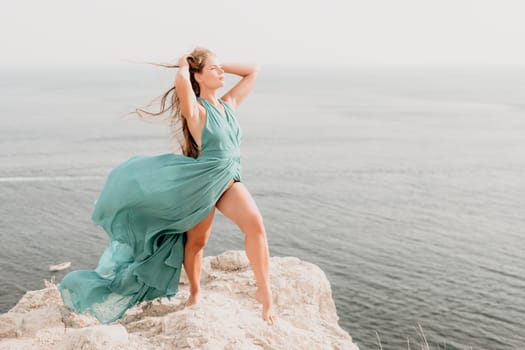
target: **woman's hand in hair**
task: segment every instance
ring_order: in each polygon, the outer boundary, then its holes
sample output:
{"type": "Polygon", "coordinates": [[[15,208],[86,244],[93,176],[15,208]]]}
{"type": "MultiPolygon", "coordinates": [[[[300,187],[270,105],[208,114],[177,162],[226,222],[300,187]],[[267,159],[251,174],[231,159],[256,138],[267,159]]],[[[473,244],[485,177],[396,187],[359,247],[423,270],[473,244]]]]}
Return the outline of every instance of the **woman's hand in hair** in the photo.
{"type": "Polygon", "coordinates": [[[190,56],[192,55],[186,54],[179,58],[179,59],[177,64],[179,68],[187,66],[189,66],[188,58],[192,57],[190,56]]]}

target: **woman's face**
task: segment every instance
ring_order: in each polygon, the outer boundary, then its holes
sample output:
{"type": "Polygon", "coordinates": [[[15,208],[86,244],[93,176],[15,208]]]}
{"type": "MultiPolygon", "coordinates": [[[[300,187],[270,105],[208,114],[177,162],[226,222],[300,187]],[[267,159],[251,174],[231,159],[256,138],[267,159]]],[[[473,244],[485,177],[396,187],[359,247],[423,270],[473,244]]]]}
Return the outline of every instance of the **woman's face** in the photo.
{"type": "Polygon", "coordinates": [[[201,73],[195,73],[196,81],[202,86],[203,85],[210,89],[216,89],[222,87],[224,84],[224,71],[221,64],[216,56],[211,56],[206,59],[204,68],[201,73]]]}

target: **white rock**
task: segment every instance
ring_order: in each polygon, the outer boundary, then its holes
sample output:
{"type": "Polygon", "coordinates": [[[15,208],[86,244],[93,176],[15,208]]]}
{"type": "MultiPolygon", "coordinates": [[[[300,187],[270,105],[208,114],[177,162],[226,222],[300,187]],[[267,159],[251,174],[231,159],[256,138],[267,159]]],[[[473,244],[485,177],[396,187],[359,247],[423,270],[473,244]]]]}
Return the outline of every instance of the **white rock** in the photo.
{"type": "Polygon", "coordinates": [[[0,315],[0,339],[17,337],[19,335],[20,331],[19,332],[20,327],[21,319],[18,315],[8,313],[6,314],[0,315]]]}
{"type": "Polygon", "coordinates": [[[61,298],[56,286],[52,283],[45,281],[46,287],[44,290],[30,291],[26,292],[18,302],[9,312],[23,313],[33,311],[37,309],[46,307],[51,304],[62,304],[61,298]]]}
{"type": "Polygon", "coordinates": [[[60,350],[75,350],[79,349],[86,350],[111,349],[116,348],[120,348],[128,343],[128,334],[125,328],[119,324],[115,324],[113,325],[101,325],[75,329],[68,329],[64,342],[60,348],[60,350]]]}
{"type": "Polygon", "coordinates": [[[249,261],[244,251],[228,251],[219,256],[213,257],[210,260],[210,264],[213,269],[219,270],[227,272],[237,271],[241,271],[246,269],[250,267],[249,261]]]}
{"type": "Polygon", "coordinates": [[[64,332],[65,326],[62,320],[62,313],[58,304],[52,304],[44,308],[41,308],[32,312],[21,314],[21,318],[19,331],[19,335],[24,337],[33,336],[39,331],[50,328],[56,328],[63,332],[64,332]]]}
{"type": "Polygon", "coordinates": [[[184,303],[189,295],[186,276],[182,275],[179,293],[170,299],[164,298],[142,303],[128,310],[124,319],[113,325],[102,325],[91,316],[76,314],[63,305],[56,287],[50,283],[44,290],[27,292],[15,307],[7,313],[0,316],[0,350],[51,349],[112,349],[116,350],[139,349],[176,349],[227,350],[276,349],[299,350],[309,349],[354,350],[358,349],[347,332],[340,328],[329,283],[323,271],[315,265],[293,258],[271,257],[270,280],[274,298],[274,309],[279,318],[274,325],[267,325],[261,318],[261,306],[253,298],[256,288],[254,277],[244,251],[228,251],[218,257],[204,257],[201,284],[202,289],[199,304],[184,308],[184,303]]]}
{"type": "Polygon", "coordinates": [[[71,262],[67,261],[69,262],[65,262],[58,264],[54,265],[50,265],[48,269],[52,272],[61,271],[66,269],[70,267],[71,266],[71,262]]]}

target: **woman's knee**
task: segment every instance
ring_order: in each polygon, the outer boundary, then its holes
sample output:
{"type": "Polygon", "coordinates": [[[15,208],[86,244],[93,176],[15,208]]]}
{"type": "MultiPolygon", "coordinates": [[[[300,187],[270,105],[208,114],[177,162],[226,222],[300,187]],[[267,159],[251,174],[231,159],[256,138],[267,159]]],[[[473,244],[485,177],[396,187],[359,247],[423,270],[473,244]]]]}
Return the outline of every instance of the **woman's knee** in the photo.
{"type": "Polygon", "coordinates": [[[202,238],[197,238],[199,239],[192,239],[194,240],[188,239],[186,242],[186,249],[191,249],[197,251],[204,249],[207,243],[207,240],[202,238]]]}
{"type": "Polygon", "coordinates": [[[211,233],[213,216],[216,209],[212,209],[212,210],[208,216],[193,228],[187,231],[186,236],[186,247],[190,248],[197,251],[203,249],[206,245],[208,240],[211,233]]]}
{"type": "Polygon", "coordinates": [[[187,232],[186,247],[187,248],[198,251],[205,248],[204,247],[208,244],[207,243],[209,237],[209,233],[207,232],[202,232],[198,230],[191,230],[187,232]]]}
{"type": "Polygon", "coordinates": [[[251,210],[244,216],[243,220],[243,224],[241,228],[245,234],[265,234],[264,222],[261,213],[257,210],[251,210]]]}

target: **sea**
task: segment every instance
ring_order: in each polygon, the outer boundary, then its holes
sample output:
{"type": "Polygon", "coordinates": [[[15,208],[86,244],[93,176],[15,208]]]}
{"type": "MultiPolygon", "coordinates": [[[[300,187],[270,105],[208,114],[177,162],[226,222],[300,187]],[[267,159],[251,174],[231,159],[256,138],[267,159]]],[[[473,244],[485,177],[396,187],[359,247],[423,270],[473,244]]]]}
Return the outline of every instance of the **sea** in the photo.
{"type": "MultiPolygon", "coordinates": [[[[262,65],[256,87],[236,112],[243,134],[241,159],[244,180],[263,216],[272,256],[294,256],[320,266],[330,282],[340,325],[361,349],[417,349],[426,342],[433,349],[525,349],[525,65],[303,65],[262,65]]],[[[137,154],[153,155],[174,151],[167,124],[155,121],[143,121],[128,113],[148,105],[174,84],[176,70],[130,62],[110,65],[0,66],[0,312],[7,312],[26,291],[44,288],[44,280],[60,281],[66,271],[51,274],[47,266],[71,260],[71,269],[93,269],[108,241],[104,231],[90,222],[92,206],[111,168],[137,154]]],[[[244,248],[243,232],[217,212],[205,256],[244,248]]],[[[239,80],[238,76],[228,75],[222,94],[239,80]]]]}

